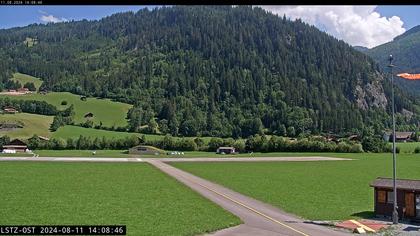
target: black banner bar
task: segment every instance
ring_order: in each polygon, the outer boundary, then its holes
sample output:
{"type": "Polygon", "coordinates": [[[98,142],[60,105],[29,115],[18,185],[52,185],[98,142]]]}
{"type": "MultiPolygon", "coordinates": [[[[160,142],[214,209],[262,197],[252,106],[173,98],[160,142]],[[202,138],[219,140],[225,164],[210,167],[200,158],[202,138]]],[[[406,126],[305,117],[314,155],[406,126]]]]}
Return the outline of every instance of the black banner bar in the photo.
{"type": "Polygon", "coordinates": [[[0,235],[126,235],[126,225],[0,225],[0,235]]]}

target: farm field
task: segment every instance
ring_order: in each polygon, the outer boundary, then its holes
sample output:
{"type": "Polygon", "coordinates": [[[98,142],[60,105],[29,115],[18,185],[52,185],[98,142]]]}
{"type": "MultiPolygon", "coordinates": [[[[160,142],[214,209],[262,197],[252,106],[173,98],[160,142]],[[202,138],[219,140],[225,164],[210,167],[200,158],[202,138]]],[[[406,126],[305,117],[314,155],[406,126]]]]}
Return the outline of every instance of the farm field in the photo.
{"type": "Polygon", "coordinates": [[[19,138],[26,139],[31,137],[35,134],[42,136],[50,136],[49,127],[53,120],[53,116],[47,116],[34,114],[24,113],[18,113],[16,114],[0,114],[0,122],[20,122],[24,124],[24,127],[9,131],[0,131],[0,136],[7,135],[12,138],[19,138]]]}
{"type": "Polygon", "coordinates": [[[1,162],[0,167],[0,197],[2,201],[2,214],[0,214],[0,223],[5,225],[10,224],[57,224],[122,224],[127,225],[127,235],[196,235],[239,224],[240,220],[234,216],[191,190],[175,180],[147,164],[103,163],[51,163],[1,162]]]}
{"type": "Polygon", "coordinates": [[[19,81],[22,86],[26,83],[30,82],[34,83],[36,89],[39,90],[39,88],[42,84],[42,80],[36,77],[35,77],[28,75],[20,73],[14,73],[13,76],[12,80],[15,81],[19,81]]]}
{"type": "MultiPolygon", "coordinates": [[[[331,156],[353,158],[353,161],[309,162],[285,162],[233,163],[172,163],[172,165],[209,180],[221,184],[238,192],[255,198],[305,218],[315,220],[339,220],[373,216],[373,189],[368,185],[377,177],[392,177],[392,154],[340,154],[334,153],[326,155],[322,153],[306,154],[300,156],[314,155],[319,156],[331,156]]],[[[420,154],[399,154],[397,158],[398,178],[415,178],[420,179],[420,173],[416,167],[420,167],[420,154]]]]}
{"type": "MultiPolygon", "coordinates": [[[[112,101],[108,99],[87,98],[87,101],[81,101],[80,96],[67,92],[51,92],[44,95],[38,93],[15,96],[8,96],[14,99],[45,101],[57,107],[58,109],[63,110],[73,104],[75,109],[75,123],[83,123],[87,120],[83,116],[88,113],[93,113],[94,117],[91,120],[96,124],[100,124],[102,121],[103,126],[110,127],[114,126],[117,127],[126,126],[127,124],[126,116],[128,111],[133,105],[112,101]],[[61,101],[67,101],[67,105],[61,105],[61,101]]],[[[7,96],[6,94],[1,96],[7,96]]]]}

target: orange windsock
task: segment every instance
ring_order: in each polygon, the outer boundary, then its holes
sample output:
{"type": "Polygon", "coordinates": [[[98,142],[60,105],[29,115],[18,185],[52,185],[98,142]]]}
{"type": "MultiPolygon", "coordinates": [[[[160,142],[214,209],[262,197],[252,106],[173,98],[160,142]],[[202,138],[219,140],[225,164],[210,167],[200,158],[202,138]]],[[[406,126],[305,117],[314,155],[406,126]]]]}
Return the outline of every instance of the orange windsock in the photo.
{"type": "Polygon", "coordinates": [[[412,74],[406,73],[402,73],[397,75],[398,76],[405,79],[412,80],[420,80],[420,74],[412,74]]]}

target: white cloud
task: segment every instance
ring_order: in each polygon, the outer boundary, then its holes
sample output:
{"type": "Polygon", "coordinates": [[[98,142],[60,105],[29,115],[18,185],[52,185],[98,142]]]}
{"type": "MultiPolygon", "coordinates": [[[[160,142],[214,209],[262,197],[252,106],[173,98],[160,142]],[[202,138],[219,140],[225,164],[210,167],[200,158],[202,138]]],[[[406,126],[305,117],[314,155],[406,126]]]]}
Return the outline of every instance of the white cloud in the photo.
{"type": "Polygon", "coordinates": [[[405,32],[404,23],[398,16],[393,16],[388,18],[380,15],[376,10],[376,6],[259,6],[262,8],[280,16],[286,15],[286,17],[294,20],[299,18],[308,23],[316,26],[320,29],[326,32],[355,46],[363,46],[371,48],[390,41],[395,37],[405,32]]]}
{"type": "Polygon", "coordinates": [[[57,17],[47,13],[47,12],[39,10],[39,14],[40,13],[42,14],[40,18],[40,20],[46,23],[53,22],[51,23],[56,23],[60,22],[69,21],[66,18],[62,17],[57,17]]]}

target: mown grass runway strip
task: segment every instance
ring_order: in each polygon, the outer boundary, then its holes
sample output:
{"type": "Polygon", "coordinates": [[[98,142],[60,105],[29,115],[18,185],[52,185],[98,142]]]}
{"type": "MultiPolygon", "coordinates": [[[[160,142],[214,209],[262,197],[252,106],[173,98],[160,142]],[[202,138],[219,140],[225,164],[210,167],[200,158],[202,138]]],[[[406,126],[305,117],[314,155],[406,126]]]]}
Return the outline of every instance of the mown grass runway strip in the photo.
{"type": "Polygon", "coordinates": [[[196,235],[239,224],[240,220],[181,184],[147,164],[139,163],[72,163],[18,162],[1,162],[0,167],[0,198],[2,199],[0,221],[1,225],[14,224],[126,224],[128,235],[196,235]]]}

